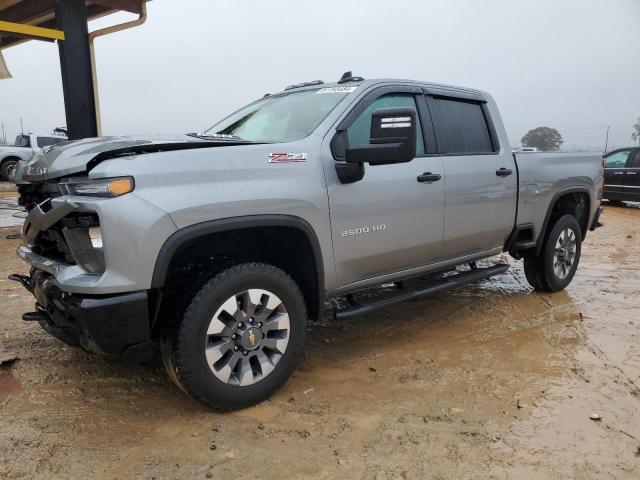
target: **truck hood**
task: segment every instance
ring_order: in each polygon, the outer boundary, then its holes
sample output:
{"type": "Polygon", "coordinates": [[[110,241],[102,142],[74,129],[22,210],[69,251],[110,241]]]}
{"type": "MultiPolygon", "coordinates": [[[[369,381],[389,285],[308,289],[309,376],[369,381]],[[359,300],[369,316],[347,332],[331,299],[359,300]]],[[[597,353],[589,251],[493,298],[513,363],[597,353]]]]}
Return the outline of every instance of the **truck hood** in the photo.
{"type": "Polygon", "coordinates": [[[230,138],[212,139],[203,139],[186,135],[169,136],[165,135],[149,135],[147,136],[127,136],[90,138],[62,143],[44,150],[36,155],[28,162],[24,161],[20,162],[15,173],[14,182],[19,184],[44,181],[76,174],[88,171],[101,162],[111,158],[193,148],[209,148],[219,146],[241,145],[251,143],[230,138]]]}

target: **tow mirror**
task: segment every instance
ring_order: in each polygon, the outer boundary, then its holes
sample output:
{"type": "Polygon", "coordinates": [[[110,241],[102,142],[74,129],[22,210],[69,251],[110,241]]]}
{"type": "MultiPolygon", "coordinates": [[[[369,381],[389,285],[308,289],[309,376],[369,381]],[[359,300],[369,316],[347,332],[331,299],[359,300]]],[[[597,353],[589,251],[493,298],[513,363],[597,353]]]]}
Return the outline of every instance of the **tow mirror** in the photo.
{"type": "Polygon", "coordinates": [[[372,115],[369,145],[348,147],[346,151],[346,163],[368,163],[372,165],[380,165],[410,162],[416,156],[416,110],[411,108],[382,108],[374,111],[372,115]]]}

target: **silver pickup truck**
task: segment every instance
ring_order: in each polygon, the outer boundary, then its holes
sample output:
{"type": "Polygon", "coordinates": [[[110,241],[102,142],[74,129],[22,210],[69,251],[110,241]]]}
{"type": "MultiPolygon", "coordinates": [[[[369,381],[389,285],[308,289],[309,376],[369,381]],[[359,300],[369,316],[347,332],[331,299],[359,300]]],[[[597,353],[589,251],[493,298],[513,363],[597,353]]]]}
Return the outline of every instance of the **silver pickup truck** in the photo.
{"type": "Polygon", "coordinates": [[[247,105],[200,134],[159,137],[94,138],[62,144],[19,165],[17,172],[21,203],[30,211],[23,228],[24,243],[17,252],[32,267],[29,275],[12,275],[36,296],[36,311],[24,314],[56,337],[95,353],[144,361],[159,350],[171,377],[188,395],[219,410],[243,407],[264,400],[287,380],[302,356],[308,320],[321,318],[327,298],[344,297],[338,317],[361,315],[378,308],[505,272],[509,265],[496,263],[481,267],[475,262],[505,252],[524,261],[526,277],[535,289],[552,292],[566,288],[577,269],[584,235],[597,226],[603,185],[603,164],[600,154],[533,153],[513,155],[496,104],[489,94],[475,90],[406,80],[367,80],[347,74],[337,83],[310,82],[291,86],[247,105]],[[384,296],[361,294],[383,283],[389,287],[384,296]]]}
{"type": "Polygon", "coordinates": [[[4,145],[0,144],[0,180],[8,180],[12,171],[14,170],[19,161],[27,161],[33,158],[33,156],[44,148],[67,140],[67,136],[57,135],[21,134],[17,136],[13,145],[4,145]]]}

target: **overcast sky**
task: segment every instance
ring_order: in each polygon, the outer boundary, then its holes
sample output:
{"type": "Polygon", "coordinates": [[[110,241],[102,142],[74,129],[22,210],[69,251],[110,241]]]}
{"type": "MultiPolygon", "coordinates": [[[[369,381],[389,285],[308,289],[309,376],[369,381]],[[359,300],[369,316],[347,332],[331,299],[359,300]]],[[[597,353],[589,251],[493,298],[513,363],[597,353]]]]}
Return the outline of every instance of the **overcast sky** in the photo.
{"type": "MultiPolygon", "coordinates": [[[[448,0],[444,1],[325,0],[321,2],[258,0],[154,0],[148,4],[149,18],[144,26],[95,40],[104,135],[201,131],[219,118],[267,92],[275,92],[290,84],[317,79],[335,82],[346,69],[366,78],[408,78],[467,86],[489,91],[497,99],[512,145],[529,129],[544,125],[557,128],[566,140],[562,148],[604,148],[605,125],[612,125],[609,142],[621,147],[630,144],[631,126],[640,115],[640,0],[448,0]]],[[[23,117],[25,129],[44,134],[65,123],[57,47],[52,44],[30,42],[3,52],[14,79],[0,81],[0,117],[12,138],[19,130],[19,119],[23,117]]],[[[90,24],[92,29],[129,19],[133,15],[118,14],[90,24]]]]}

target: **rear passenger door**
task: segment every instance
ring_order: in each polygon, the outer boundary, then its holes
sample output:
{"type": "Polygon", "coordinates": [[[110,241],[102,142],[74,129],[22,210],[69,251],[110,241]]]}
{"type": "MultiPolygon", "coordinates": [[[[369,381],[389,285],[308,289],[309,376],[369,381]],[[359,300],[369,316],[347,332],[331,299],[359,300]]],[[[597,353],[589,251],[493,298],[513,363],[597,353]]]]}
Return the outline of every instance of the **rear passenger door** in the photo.
{"type": "Polygon", "coordinates": [[[624,189],[626,192],[626,197],[632,200],[640,200],[640,149],[637,149],[632,153],[633,157],[628,160],[628,167],[624,176],[624,189]]]}
{"type": "Polygon", "coordinates": [[[427,100],[434,126],[438,153],[442,155],[445,174],[445,225],[443,251],[447,258],[456,258],[501,248],[514,227],[517,199],[517,175],[515,161],[508,145],[500,146],[491,117],[492,113],[497,116],[497,111],[492,111],[484,98],[471,94],[431,94],[427,91],[427,100]]]}
{"type": "Polygon", "coordinates": [[[608,154],[605,158],[605,193],[604,197],[608,199],[607,194],[613,194],[615,200],[626,195],[625,184],[625,178],[627,175],[627,166],[630,166],[630,162],[633,152],[631,149],[625,149],[608,154]]]}

